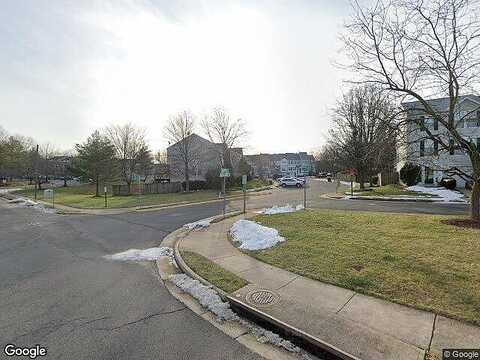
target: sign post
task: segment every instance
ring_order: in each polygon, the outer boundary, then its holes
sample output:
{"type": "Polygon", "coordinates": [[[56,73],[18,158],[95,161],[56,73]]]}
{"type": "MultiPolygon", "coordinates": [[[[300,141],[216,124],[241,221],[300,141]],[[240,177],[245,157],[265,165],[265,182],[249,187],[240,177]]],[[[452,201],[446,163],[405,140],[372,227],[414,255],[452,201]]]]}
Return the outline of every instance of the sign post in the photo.
{"type": "Polygon", "coordinates": [[[222,188],[223,198],[223,214],[225,217],[226,209],[226,178],[229,177],[230,177],[230,170],[227,168],[222,168],[220,173],[220,177],[223,178],[222,188]]]}
{"type": "Polygon", "coordinates": [[[246,211],[246,191],[247,179],[247,175],[242,175],[242,179],[243,197],[243,212],[245,215],[246,211]]]}
{"type": "Polygon", "coordinates": [[[307,185],[307,177],[308,176],[304,175],[304,185],[303,183],[304,193],[303,201],[304,211],[306,208],[306,201],[307,185]]]}
{"type": "Polygon", "coordinates": [[[350,171],[351,183],[351,195],[353,198],[353,184],[354,178],[356,175],[356,171],[353,167],[350,171]]]}
{"type": "Polygon", "coordinates": [[[104,196],[105,208],[107,208],[107,186],[104,186],[104,196]]]}

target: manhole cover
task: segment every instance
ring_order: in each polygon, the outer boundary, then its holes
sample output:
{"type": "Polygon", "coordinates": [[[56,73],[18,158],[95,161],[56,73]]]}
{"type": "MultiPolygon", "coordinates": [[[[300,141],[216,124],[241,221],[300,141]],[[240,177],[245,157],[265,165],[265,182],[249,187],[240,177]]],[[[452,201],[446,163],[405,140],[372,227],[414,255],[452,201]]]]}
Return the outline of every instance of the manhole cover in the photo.
{"type": "Polygon", "coordinates": [[[275,304],[279,300],[279,296],[276,294],[268,290],[257,290],[248,294],[246,300],[252,304],[254,305],[263,306],[267,306],[275,304]]]}

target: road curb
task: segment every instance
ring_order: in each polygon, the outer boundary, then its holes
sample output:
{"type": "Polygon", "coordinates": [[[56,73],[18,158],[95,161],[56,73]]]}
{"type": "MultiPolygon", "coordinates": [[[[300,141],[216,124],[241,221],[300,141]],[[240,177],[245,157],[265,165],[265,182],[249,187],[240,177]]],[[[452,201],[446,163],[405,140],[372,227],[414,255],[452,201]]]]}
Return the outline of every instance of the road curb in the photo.
{"type": "Polygon", "coordinates": [[[174,257],[177,264],[180,269],[189,276],[214,289],[224,301],[228,301],[232,309],[236,312],[261,326],[277,333],[289,340],[296,345],[301,347],[315,355],[325,355],[325,352],[334,356],[328,359],[358,360],[362,360],[318,338],[265,313],[236,298],[231,296],[193,271],[186,263],[181,256],[179,248],[181,242],[184,238],[177,238],[174,244],[174,257]]]}

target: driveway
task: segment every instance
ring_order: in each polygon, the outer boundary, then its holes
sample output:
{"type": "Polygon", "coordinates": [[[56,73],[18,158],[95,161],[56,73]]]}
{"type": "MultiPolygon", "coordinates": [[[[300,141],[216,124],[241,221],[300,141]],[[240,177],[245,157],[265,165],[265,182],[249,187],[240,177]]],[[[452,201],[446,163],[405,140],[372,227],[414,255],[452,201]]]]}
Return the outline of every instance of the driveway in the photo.
{"type": "Polygon", "coordinates": [[[48,347],[47,359],[259,359],[259,357],[196,315],[171,296],[159,280],[152,263],[128,263],[107,261],[101,256],[135,248],[146,248],[159,245],[165,235],[185,223],[220,213],[218,204],[194,206],[147,213],[104,216],[63,216],[45,213],[32,209],[11,207],[0,200],[0,336],[2,348],[8,343],[31,346],[38,344],[48,347]]]}

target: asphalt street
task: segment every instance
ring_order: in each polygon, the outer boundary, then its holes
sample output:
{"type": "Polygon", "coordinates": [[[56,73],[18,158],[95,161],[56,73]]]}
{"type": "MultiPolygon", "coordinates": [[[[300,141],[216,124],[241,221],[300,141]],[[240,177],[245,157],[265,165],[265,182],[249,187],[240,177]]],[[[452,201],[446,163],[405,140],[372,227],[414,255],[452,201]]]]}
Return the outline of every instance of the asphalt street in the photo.
{"type": "Polygon", "coordinates": [[[44,213],[37,210],[14,207],[0,200],[0,335],[2,346],[0,358],[6,358],[3,349],[7,343],[25,346],[41,345],[48,347],[47,359],[259,359],[259,357],[193,313],[170,295],[157,276],[153,263],[127,263],[104,260],[101,256],[135,248],[142,249],[159,245],[164,236],[185,223],[217,214],[220,209],[218,204],[186,207],[146,213],[109,216],[64,216],[44,213]]]}

